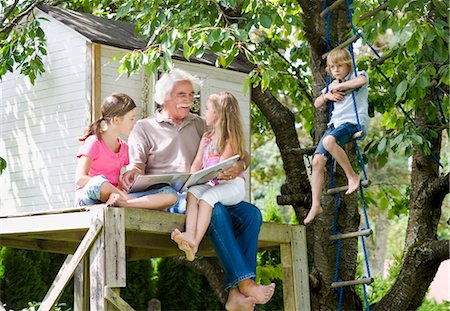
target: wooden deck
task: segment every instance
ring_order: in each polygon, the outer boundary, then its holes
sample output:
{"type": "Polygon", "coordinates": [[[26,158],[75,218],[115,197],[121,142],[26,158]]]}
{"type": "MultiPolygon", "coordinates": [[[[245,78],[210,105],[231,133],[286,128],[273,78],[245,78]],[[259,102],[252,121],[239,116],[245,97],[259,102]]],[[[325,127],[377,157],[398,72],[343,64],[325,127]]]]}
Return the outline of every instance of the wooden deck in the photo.
{"type": "MultiPolygon", "coordinates": [[[[158,257],[176,256],[183,255],[169,237],[174,228],[184,229],[184,215],[138,209],[129,209],[109,207],[97,205],[79,209],[53,211],[0,217],[0,245],[9,247],[69,254],[67,259],[39,310],[47,310],[55,303],[70,278],[75,274],[75,311],[94,310],[131,310],[118,294],[118,288],[126,286],[126,261],[158,257]]],[[[283,269],[283,286],[285,310],[310,310],[305,227],[278,223],[264,223],[261,229],[258,245],[260,249],[280,249],[283,269]]],[[[201,245],[198,256],[215,256],[214,250],[206,238],[201,245]]]]}

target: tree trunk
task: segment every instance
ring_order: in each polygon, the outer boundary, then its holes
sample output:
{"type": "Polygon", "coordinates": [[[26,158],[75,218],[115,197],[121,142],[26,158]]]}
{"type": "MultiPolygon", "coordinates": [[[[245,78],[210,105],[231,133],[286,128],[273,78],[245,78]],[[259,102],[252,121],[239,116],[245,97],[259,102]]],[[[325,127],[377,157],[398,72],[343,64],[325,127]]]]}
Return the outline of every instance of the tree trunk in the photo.
{"type": "MultiPolygon", "coordinates": [[[[450,246],[449,241],[436,241],[437,228],[441,213],[442,202],[449,191],[449,174],[439,177],[439,164],[429,155],[425,155],[416,149],[413,156],[413,162],[411,176],[411,186],[410,205],[404,252],[400,274],[388,293],[374,306],[373,310],[414,310],[420,306],[441,262],[449,258],[450,246]]],[[[427,123],[428,118],[425,110],[419,109],[416,113],[416,122],[421,129],[431,125],[427,123]]],[[[433,147],[432,152],[438,155],[441,148],[441,131],[436,138],[430,140],[433,147]]]]}

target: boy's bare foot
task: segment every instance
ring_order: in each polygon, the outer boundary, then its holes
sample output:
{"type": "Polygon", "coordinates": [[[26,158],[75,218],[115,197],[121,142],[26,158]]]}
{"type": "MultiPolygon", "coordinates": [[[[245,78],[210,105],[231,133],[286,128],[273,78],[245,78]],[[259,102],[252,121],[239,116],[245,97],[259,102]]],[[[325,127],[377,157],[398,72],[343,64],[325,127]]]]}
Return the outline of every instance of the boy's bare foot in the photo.
{"type": "Polygon", "coordinates": [[[309,224],[313,221],[315,217],[323,212],[323,210],[320,205],[317,207],[312,207],[303,222],[304,222],[304,225],[308,225],[309,224]]]}
{"type": "Polygon", "coordinates": [[[232,288],[231,290],[230,288],[228,299],[226,303],[225,308],[227,311],[250,311],[254,310],[256,300],[254,297],[250,297],[246,296],[239,292],[240,291],[236,288],[232,288]]]}
{"type": "Polygon", "coordinates": [[[120,198],[121,200],[121,195],[117,193],[111,193],[108,199],[105,204],[107,205],[105,206],[119,206],[120,198]]]}
{"type": "Polygon", "coordinates": [[[264,304],[268,302],[272,297],[274,293],[275,287],[274,282],[269,285],[259,285],[251,279],[246,279],[240,282],[239,282],[238,286],[239,290],[243,295],[253,297],[255,298],[255,304],[264,304]]]}
{"type": "Polygon", "coordinates": [[[359,175],[356,175],[355,173],[355,175],[348,179],[348,190],[344,193],[347,195],[348,195],[354,192],[359,188],[360,184],[360,179],[359,175]]]}

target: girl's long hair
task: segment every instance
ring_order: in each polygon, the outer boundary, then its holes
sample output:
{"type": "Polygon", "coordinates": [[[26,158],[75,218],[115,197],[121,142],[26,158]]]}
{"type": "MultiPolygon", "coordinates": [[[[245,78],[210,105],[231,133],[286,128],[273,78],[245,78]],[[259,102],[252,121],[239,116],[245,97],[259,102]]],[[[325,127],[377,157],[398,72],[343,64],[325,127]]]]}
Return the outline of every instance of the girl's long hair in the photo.
{"type": "Polygon", "coordinates": [[[136,107],[134,101],[127,95],[123,93],[114,93],[109,96],[105,98],[102,104],[101,109],[101,117],[86,128],[83,135],[78,140],[82,141],[86,140],[90,135],[95,135],[101,140],[101,135],[103,131],[104,126],[109,124],[114,117],[119,117],[123,116],[130,111],[136,107]]]}
{"type": "Polygon", "coordinates": [[[245,154],[244,137],[239,104],[236,98],[229,92],[218,92],[210,95],[208,99],[212,104],[218,116],[218,119],[215,128],[209,132],[209,135],[215,133],[218,138],[217,145],[219,154],[222,153],[228,141],[231,143],[232,149],[234,154],[238,154],[242,159],[245,154]]]}

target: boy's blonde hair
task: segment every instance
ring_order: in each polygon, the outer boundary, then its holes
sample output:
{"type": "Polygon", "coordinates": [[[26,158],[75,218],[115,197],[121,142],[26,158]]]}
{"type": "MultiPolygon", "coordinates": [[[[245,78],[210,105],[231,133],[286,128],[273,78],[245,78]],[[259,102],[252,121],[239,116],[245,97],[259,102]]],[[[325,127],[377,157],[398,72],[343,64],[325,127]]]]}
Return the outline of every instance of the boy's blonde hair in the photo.
{"type": "Polygon", "coordinates": [[[218,138],[217,144],[219,153],[222,153],[227,143],[230,142],[232,147],[233,153],[239,155],[242,159],[245,154],[244,137],[239,104],[236,98],[229,92],[221,92],[212,94],[208,98],[208,100],[212,105],[218,116],[217,124],[213,130],[206,135],[210,135],[214,132],[217,134],[218,138]]]}
{"type": "Polygon", "coordinates": [[[334,64],[344,64],[348,66],[349,72],[353,72],[353,65],[352,58],[348,50],[346,49],[335,49],[330,52],[327,56],[327,69],[330,74],[332,72],[331,71],[329,67],[334,64]]]}

